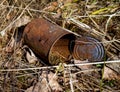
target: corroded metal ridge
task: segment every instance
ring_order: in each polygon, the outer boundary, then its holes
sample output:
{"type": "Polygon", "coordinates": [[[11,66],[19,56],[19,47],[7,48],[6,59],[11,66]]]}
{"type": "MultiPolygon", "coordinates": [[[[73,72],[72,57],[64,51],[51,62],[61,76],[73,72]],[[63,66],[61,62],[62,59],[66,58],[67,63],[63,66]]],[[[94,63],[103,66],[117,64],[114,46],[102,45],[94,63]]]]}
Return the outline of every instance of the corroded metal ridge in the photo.
{"type": "MultiPolygon", "coordinates": [[[[42,18],[38,19],[35,19],[30,22],[25,28],[23,35],[24,40],[25,44],[27,44],[35,53],[36,54],[39,56],[40,56],[41,59],[48,62],[49,60],[49,54],[51,50],[57,42],[61,39],[61,42],[62,40],[64,44],[65,43],[65,39],[68,39],[69,41],[75,39],[75,35],[69,32],[58,26],[53,24],[42,18]],[[63,37],[63,41],[62,39],[63,37]]],[[[63,51],[64,53],[66,49],[61,48],[61,52],[63,51]]],[[[70,43],[66,44],[66,45],[70,45],[68,44],[70,43]]],[[[70,53],[71,52],[67,53],[70,54],[70,53]]],[[[65,56],[67,59],[66,55],[65,56]]],[[[67,47],[68,49],[68,46],[67,47]]],[[[60,48],[59,49],[60,51],[60,48]]]]}
{"type": "Polygon", "coordinates": [[[101,61],[104,56],[104,49],[102,44],[97,40],[91,37],[83,37],[79,38],[75,40],[75,44],[73,52],[73,56],[75,59],[82,60],[88,59],[90,61],[101,61]]]}
{"type": "Polygon", "coordinates": [[[102,44],[97,40],[91,37],[82,37],[76,38],[78,37],[77,35],[62,28],[61,27],[51,23],[48,21],[42,18],[38,19],[35,19],[30,22],[25,28],[23,33],[24,43],[25,44],[29,46],[33,52],[37,55],[44,61],[46,61],[46,63],[54,65],[55,64],[57,64],[63,61],[67,61],[69,57],[70,56],[72,55],[74,59],[82,60],[86,60],[87,59],[90,61],[101,61],[104,56],[104,49],[102,44]],[[57,59],[55,58],[59,58],[59,60],[57,59]]]}

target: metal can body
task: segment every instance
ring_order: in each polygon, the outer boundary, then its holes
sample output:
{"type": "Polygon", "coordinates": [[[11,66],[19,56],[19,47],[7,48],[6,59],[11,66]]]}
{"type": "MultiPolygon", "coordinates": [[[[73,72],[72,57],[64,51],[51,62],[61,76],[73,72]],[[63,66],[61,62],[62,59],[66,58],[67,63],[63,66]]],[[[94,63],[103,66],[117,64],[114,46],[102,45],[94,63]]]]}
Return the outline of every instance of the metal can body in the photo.
{"type": "MultiPolygon", "coordinates": [[[[69,49],[68,47],[70,40],[76,39],[75,38],[74,34],[71,33],[65,30],[58,26],[53,24],[42,18],[39,19],[35,19],[30,22],[25,28],[23,34],[23,36],[25,44],[26,44],[33,50],[35,54],[39,55],[41,59],[48,62],[49,60],[49,56],[50,52],[53,47],[58,41],[59,40],[63,41],[63,43],[65,43],[65,39],[67,39],[67,44],[65,44],[67,49],[69,49]],[[63,40],[62,39],[63,38],[63,40]]],[[[59,48],[58,52],[61,49],[61,52],[65,52],[66,49],[64,49],[59,48]]],[[[62,45],[62,41],[60,45],[59,43],[59,45],[63,46],[62,45]]],[[[67,53],[70,54],[70,52],[67,53]]],[[[66,55],[65,57],[67,57],[66,55]]]]}

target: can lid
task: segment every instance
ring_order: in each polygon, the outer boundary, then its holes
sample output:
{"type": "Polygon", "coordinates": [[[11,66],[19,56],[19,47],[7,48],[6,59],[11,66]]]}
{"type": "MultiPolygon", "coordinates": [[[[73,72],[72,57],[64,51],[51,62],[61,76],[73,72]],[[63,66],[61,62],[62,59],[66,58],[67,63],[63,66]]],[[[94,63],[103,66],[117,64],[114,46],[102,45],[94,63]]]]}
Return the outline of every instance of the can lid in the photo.
{"type": "Polygon", "coordinates": [[[88,59],[90,61],[101,61],[103,59],[104,55],[105,51],[104,53],[104,48],[102,44],[102,42],[101,44],[98,40],[91,37],[82,37],[80,38],[79,38],[75,40],[75,44],[73,52],[73,58],[80,60],[84,60],[88,59]]]}

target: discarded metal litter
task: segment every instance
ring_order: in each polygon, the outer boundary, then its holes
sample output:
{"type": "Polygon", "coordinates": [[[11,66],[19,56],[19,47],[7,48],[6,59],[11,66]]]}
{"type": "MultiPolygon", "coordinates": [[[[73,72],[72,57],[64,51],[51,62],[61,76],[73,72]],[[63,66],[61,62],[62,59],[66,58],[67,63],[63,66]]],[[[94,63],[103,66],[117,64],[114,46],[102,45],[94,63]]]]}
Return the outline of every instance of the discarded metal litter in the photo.
{"type": "Polygon", "coordinates": [[[83,59],[87,59],[91,61],[98,61],[102,60],[102,59],[104,55],[104,51],[103,47],[101,43],[95,39],[90,37],[86,37],[76,38],[78,37],[74,34],[56,25],[51,23],[44,19],[40,18],[41,19],[35,19],[30,22],[25,28],[23,33],[24,43],[25,44],[29,46],[33,51],[33,52],[41,58],[41,60],[43,60],[47,63],[52,65],[53,64],[57,64],[60,62],[66,62],[70,56],[73,56],[73,58],[83,60],[83,59]],[[84,42],[81,42],[82,41],[84,42]],[[84,43],[85,42],[87,43],[84,43]]]}
{"type": "Polygon", "coordinates": [[[25,43],[26,44],[33,50],[35,54],[37,54],[40,58],[48,63],[53,64],[50,60],[50,55],[51,57],[50,53],[51,54],[55,51],[56,53],[56,49],[62,56],[63,58],[64,56],[64,60],[69,57],[70,53],[71,54],[69,49],[69,45],[70,41],[75,39],[75,35],[69,32],[64,30],[60,27],[51,23],[46,20],[41,18],[42,19],[35,19],[28,24],[25,28],[23,35],[23,36],[25,43]]]}
{"type": "Polygon", "coordinates": [[[75,44],[73,52],[73,57],[78,60],[83,60],[88,59],[90,61],[101,61],[104,56],[104,52],[103,45],[97,40],[93,38],[89,37],[82,37],[80,38],[75,40],[75,44]]]}

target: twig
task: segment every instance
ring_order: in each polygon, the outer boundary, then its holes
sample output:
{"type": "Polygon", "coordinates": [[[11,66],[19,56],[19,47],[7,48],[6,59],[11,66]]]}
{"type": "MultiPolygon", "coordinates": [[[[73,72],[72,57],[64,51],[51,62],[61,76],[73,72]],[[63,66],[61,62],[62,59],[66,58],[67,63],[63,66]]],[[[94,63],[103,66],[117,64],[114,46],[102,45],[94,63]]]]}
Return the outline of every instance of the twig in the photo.
{"type": "Polygon", "coordinates": [[[74,75],[84,72],[89,72],[96,71],[100,71],[102,69],[85,69],[87,70],[82,70],[78,72],[74,73],[74,75]]]}
{"type": "Polygon", "coordinates": [[[92,32],[96,35],[101,36],[99,35],[103,36],[104,34],[97,31],[86,24],[79,21],[73,18],[70,18],[69,21],[73,23],[74,24],[75,24],[81,28],[83,30],[87,32],[92,32]]]}
{"type": "Polygon", "coordinates": [[[70,84],[71,92],[74,92],[74,89],[72,80],[71,67],[69,66],[70,79],[70,84]]]}
{"type": "MultiPolygon", "coordinates": [[[[15,6],[13,7],[9,5],[4,5],[0,4],[1,7],[2,5],[2,8],[9,8],[18,9],[25,10],[23,9],[35,12],[46,13],[57,14],[53,12],[48,12],[43,10],[39,10],[30,8],[28,9],[27,7],[27,9],[20,7],[15,6]]],[[[91,15],[87,16],[87,15],[82,16],[76,15],[72,15],[72,18],[77,19],[78,18],[82,18],[95,17],[109,17],[113,14],[106,14],[102,15],[91,15]]],[[[113,16],[120,16],[119,12],[118,14],[117,14],[113,16]]]]}
{"type": "MultiPolygon", "coordinates": [[[[104,64],[113,63],[120,63],[120,60],[114,60],[112,61],[108,61],[94,62],[85,63],[73,64],[68,64],[64,66],[66,67],[73,66],[77,66],[90,65],[102,64],[106,63],[104,64]]],[[[35,70],[44,69],[57,68],[59,66],[47,66],[43,67],[39,67],[31,68],[17,69],[2,69],[0,70],[1,72],[8,71],[20,71],[31,70],[35,70]]],[[[83,62],[84,62],[84,61],[83,60],[83,62]]]]}
{"type": "Polygon", "coordinates": [[[44,11],[45,10],[40,10],[29,8],[16,7],[15,5],[14,7],[7,5],[0,5],[6,8],[10,8],[17,9],[30,11],[42,13],[47,13],[47,14],[51,13],[52,14],[56,14],[56,13],[44,11]]]}
{"type": "MultiPolygon", "coordinates": [[[[11,27],[19,18],[20,20],[20,17],[24,14],[25,10],[26,9],[30,6],[29,5],[34,1],[32,0],[24,9],[21,14],[17,17],[17,19],[10,23],[5,29],[0,32],[1,35],[4,36],[7,29],[11,27]]],[[[12,5],[12,7],[13,7],[13,6],[12,5]]]]}
{"type": "MultiPolygon", "coordinates": [[[[96,17],[109,17],[113,14],[106,14],[102,15],[91,15],[87,16],[89,15],[82,16],[74,15],[72,16],[74,19],[83,18],[96,17]]],[[[117,15],[113,15],[116,17],[120,16],[120,14],[115,14],[117,15]]]]}
{"type": "MultiPolygon", "coordinates": [[[[110,16],[109,17],[105,26],[105,33],[108,33],[107,32],[107,30],[109,23],[113,16],[114,16],[118,13],[120,13],[120,11],[116,13],[115,13],[110,16]]],[[[107,35],[107,34],[106,34],[106,35],[107,35]]]]}

